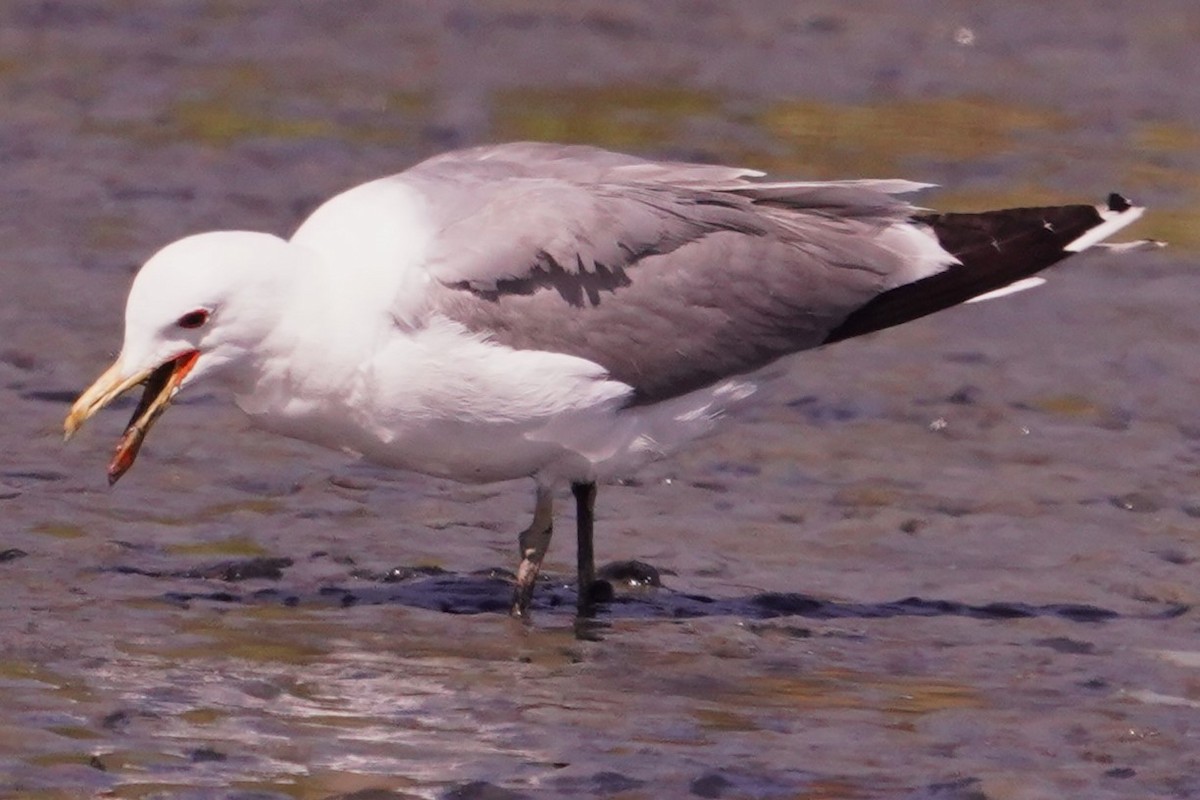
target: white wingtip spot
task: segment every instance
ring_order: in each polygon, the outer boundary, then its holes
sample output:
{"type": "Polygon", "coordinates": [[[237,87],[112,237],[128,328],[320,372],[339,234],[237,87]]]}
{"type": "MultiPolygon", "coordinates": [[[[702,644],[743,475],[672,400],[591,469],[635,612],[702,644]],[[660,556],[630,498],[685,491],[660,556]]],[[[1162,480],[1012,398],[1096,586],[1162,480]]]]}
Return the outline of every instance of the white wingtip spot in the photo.
{"type": "Polygon", "coordinates": [[[1063,247],[1063,251],[1074,252],[1080,252],[1102,241],[1140,218],[1145,211],[1144,207],[1132,206],[1122,211],[1114,211],[1105,206],[1098,206],[1098,211],[1104,222],[1088,231],[1063,247]]]}
{"type": "Polygon", "coordinates": [[[964,302],[972,303],[995,299],[1009,295],[1039,286],[1045,283],[1046,279],[1038,277],[1030,277],[1013,282],[1006,286],[985,293],[974,297],[964,302]]]}
{"type": "Polygon", "coordinates": [[[1102,243],[1093,246],[1097,249],[1112,253],[1122,253],[1150,251],[1167,247],[1167,243],[1162,241],[1145,239],[1133,241],[1116,243],[1102,243]]]}

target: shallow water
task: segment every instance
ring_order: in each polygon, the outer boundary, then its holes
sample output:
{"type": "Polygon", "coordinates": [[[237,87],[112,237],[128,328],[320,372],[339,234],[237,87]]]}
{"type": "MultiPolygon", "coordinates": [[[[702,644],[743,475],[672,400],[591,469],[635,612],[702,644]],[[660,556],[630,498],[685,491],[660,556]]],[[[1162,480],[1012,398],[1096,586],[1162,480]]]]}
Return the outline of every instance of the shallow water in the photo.
{"type": "Polygon", "coordinates": [[[1200,224],[1200,14],[1191,3],[1058,2],[772,3],[480,3],[12,2],[0,6],[0,243],[0,390],[5,408],[0,467],[0,796],[30,798],[622,797],[897,798],[1200,797],[1200,641],[1196,581],[1200,417],[1196,413],[1200,224]],[[67,403],[113,356],[130,272],[161,244],[191,231],[234,226],[285,232],[324,196],[451,146],[513,137],[591,142],[657,156],[729,161],[815,178],[899,175],[946,185],[923,200],[942,209],[1095,198],[1117,188],[1153,208],[1134,234],[1171,240],[1164,252],[1072,258],[1041,290],[953,312],[797,359],[776,403],[625,485],[601,488],[597,548],[602,561],[637,559],[660,570],[663,587],[626,588],[585,628],[573,621],[571,537],[558,534],[531,626],[504,616],[516,535],[532,505],[526,484],[468,487],[379,469],[251,430],[225,398],[196,387],[157,426],[135,469],[110,491],[102,473],[125,412],[106,413],[66,449],[58,437],[67,403]]]}

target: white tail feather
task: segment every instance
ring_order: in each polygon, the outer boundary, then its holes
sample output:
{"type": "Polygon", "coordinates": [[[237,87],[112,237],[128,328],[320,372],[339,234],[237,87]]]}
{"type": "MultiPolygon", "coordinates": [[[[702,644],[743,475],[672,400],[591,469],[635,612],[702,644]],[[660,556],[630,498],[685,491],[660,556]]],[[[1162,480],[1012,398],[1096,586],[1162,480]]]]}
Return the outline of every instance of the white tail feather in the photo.
{"type": "Polygon", "coordinates": [[[1100,242],[1140,218],[1144,212],[1144,207],[1131,206],[1123,211],[1117,212],[1104,207],[1098,207],[1099,214],[1105,221],[1101,224],[1093,228],[1063,247],[1063,251],[1074,252],[1080,252],[1100,242]]]}

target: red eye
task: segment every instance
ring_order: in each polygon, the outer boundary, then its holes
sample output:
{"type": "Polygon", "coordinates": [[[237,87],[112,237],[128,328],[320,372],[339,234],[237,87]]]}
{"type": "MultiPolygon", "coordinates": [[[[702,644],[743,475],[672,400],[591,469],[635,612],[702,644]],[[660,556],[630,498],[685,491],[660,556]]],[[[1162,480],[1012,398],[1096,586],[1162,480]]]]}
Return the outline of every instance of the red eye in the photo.
{"type": "Polygon", "coordinates": [[[199,328],[205,324],[209,317],[209,312],[203,309],[199,309],[182,315],[177,321],[177,324],[180,328],[191,329],[199,328]]]}

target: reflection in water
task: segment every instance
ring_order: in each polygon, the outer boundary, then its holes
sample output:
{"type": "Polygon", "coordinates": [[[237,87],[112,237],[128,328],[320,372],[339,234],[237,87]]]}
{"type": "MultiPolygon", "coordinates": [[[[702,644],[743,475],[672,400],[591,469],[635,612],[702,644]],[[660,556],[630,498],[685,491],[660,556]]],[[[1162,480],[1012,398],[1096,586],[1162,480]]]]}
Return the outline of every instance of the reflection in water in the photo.
{"type": "MultiPolygon", "coordinates": [[[[962,690],[841,671],[796,678],[764,677],[747,682],[681,682],[691,648],[655,660],[654,669],[674,668],[674,673],[649,705],[595,683],[567,631],[525,631],[516,657],[507,619],[467,628],[466,637],[433,645],[441,620],[403,616],[406,641],[425,643],[425,653],[389,653],[385,634],[347,631],[330,615],[264,613],[264,609],[232,610],[199,624],[184,617],[169,644],[136,638],[121,647],[126,655],[89,665],[80,686],[49,670],[26,676],[24,697],[40,708],[67,702],[74,711],[27,720],[53,736],[54,746],[15,769],[19,777],[31,766],[89,765],[93,780],[78,783],[129,798],[181,786],[253,785],[310,792],[338,785],[340,775],[377,776],[394,789],[396,775],[412,786],[446,786],[504,773],[536,782],[552,775],[569,785],[592,773],[587,752],[628,743],[685,750],[712,749],[724,735],[769,730],[797,712],[881,708],[885,714],[923,713],[963,705],[962,690]],[[569,697],[560,693],[562,671],[577,671],[569,697]]],[[[743,771],[726,779],[768,786],[788,773],[743,771]]],[[[642,668],[638,656],[628,666],[642,668]]]]}
{"type": "MultiPolygon", "coordinates": [[[[577,621],[543,608],[542,626],[532,627],[498,613],[453,616],[396,605],[396,586],[388,585],[391,601],[363,586],[360,600],[380,605],[346,605],[322,593],[282,607],[255,591],[244,603],[187,601],[182,607],[141,600],[127,603],[127,613],[157,618],[157,631],[123,635],[108,655],[34,667],[21,660],[0,663],[0,686],[20,700],[13,710],[23,727],[23,759],[5,764],[20,781],[66,781],[129,798],[172,787],[244,784],[309,795],[342,786],[449,787],[506,774],[508,781],[530,786],[591,784],[613,754],[651,748],[675,768],[639,772],[637,758],[629,761],[631,775],[668,777],[692,761],[721,769],[690,776],[761,791],[835,782],[852,792],[859,779],[794,767],[785,744],[788,733],[815,721],[856,720],[867,736],[926,735],[927,721],[994,709],[1001,700],[986,688],[948,680],[930,665],[910,663],[882,637],[795,626],[796,611],[812,619],[883,618],[890,606],[838,605],[796,595],[762,595],[739,601],[707,602],[708,617],[670,623],[671,593],[663,588],[610,607],[606,619],[577,621]],[[620,619],[641,603],[658,608],[655,620],[620,619]],[[738,756],[749,747],[759,755],[749,764],[738,756]],[[766,620],[747,625],[741,620],[765,613],[766,620]]],[[[895,614],[971,616],[968,605],[904,601],[889,608],[895,614]]],[[[1055,652],[1092,654],[1095,648],[1062,638],[1053,642],[1055,652]]],[[[415,576],[426,592],[452,591],[452,586],[415,576]]],[[[15,746],[17,730],[0,727],[0,738],[15,746]]],[[[1028,618],[1028,614],[982,614],[984,619],[1028,618]]],[[[875,775],[869,785],[889,785],[889,779],[875,775]]],[[[941,643],[966,653],[979,647],[941,643]]],[[[1146,691],[1128,696],[1157,703],[1146,691]]]]}
{"type": "MultiPolygon", "coordinates": [[[[48,669],[5,675],[5,690],[19,691],[27,709],[64,708],[60,713],[40,711],[25,718],[30,727],[54,734],[42,745],[47,750],[21,765],[9,765],[19,777],[29,775],[29,765],[85,763],[98,758],[110,784],[123,786],[119,796],[137,796],[136,785],[223,785],[230,781],[266,780],[304,783],[306,776],[342,773],[407,776],[411,781],[432,785],[472,776],[498,760],[539,761],[538,754],[523,747],[512,734],[511,705],[479,695],[469,672],[510,666],[511,649],[498,641],[490,648],[467,644],[431,655],[390,653],[385,636],[344,630],[341,619],[254,607],[204,616],[202,625],[186,617],[177,617],[182,626],[167,639],[133,637],[119,647],[123,654],[89,664],[85,672],[71,679],[48,669]],[[443,746],[448,739],[459,743],[450,750],[443,746]]],[[[425,619],[422,634],[435,640],[436,634],[425,619]]]]}

